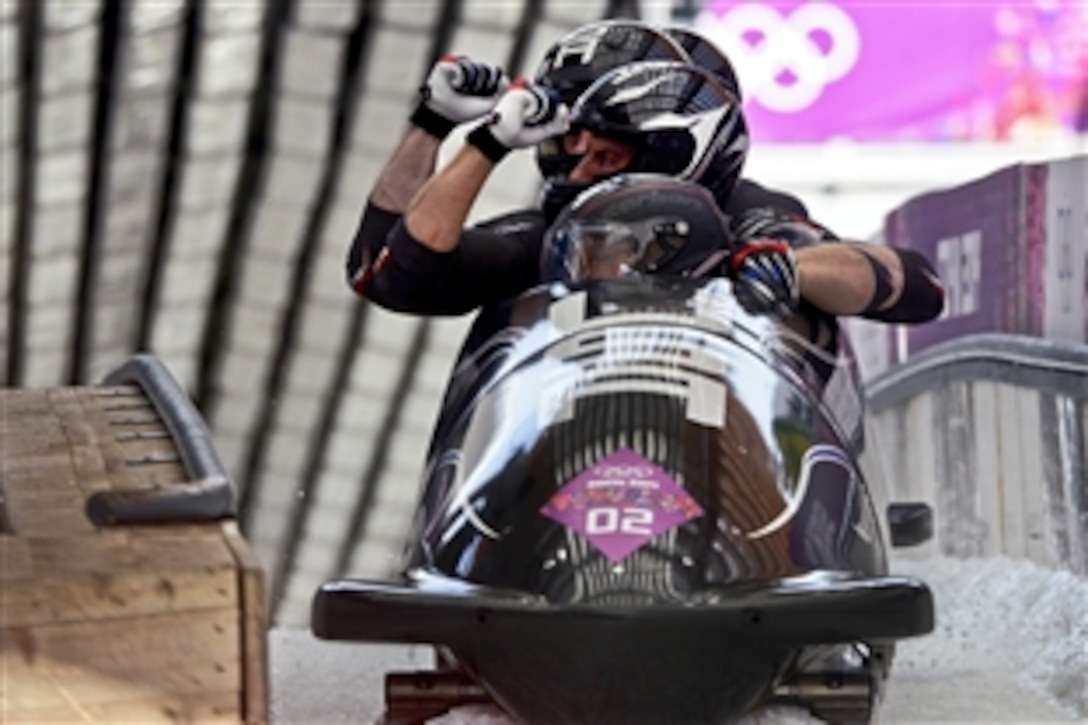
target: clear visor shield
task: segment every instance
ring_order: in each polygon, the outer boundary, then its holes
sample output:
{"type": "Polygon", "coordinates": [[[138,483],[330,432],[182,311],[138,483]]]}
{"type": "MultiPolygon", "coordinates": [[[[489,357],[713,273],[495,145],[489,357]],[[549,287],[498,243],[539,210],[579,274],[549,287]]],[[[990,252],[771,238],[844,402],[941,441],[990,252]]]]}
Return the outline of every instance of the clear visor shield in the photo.
{"type": "Polygon", "coordinates": [[[608,279],[651,271],[668,250],[663,245],[670,241],[662,232],[674,229],[678,222],[662,219],[652,219],[634,223],[601,221],[587,222],[569,221],[555,231],[549,251],[556,256],[554,269],[561,269],[560,277],[569,282],[608,279]]]}

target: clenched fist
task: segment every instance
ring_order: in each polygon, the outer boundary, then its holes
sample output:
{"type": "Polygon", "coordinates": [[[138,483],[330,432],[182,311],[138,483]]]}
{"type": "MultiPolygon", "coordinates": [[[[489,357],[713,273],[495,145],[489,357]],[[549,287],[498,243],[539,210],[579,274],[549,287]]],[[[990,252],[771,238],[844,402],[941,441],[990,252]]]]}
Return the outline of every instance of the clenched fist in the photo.
{"type": "Polygon", "coordinates": [[[545,87],[518,79],[501,97],[487,120],[468,135],[467,141],[476,146],[492,161],[498,162],[512,149],[535,146],[545,139],[565,133],[569,128],[569,109],[545,87]]]}
{"type": "Polygon", "coordinates": [[[489,113],[509,86],[509,79],[499,66],[472,60],[465,56],[447,55],[440,59],[432,68],[424,84],[420,89],[420,99],[411,119],[413,123],[436,137],[443,138],[458,124],[480,118],[489,113]]]}

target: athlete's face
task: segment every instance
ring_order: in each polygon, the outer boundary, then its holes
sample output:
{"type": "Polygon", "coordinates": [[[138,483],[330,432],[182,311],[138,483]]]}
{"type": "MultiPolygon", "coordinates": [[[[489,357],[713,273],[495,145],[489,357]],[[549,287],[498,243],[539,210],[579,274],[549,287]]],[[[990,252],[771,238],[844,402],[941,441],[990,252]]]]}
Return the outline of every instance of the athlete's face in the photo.
{"type": "Polygon", "coordinates": [[[635,151],[634,146],[627,142],[602,136],[585,129],[569,131],[563,138],[563,149],[566,154],[580,157],[577,164],[568,175],[568,180],[578,183],[591,183],[599,179],[613,175],[625,169],[633,160],[635,151]]]}

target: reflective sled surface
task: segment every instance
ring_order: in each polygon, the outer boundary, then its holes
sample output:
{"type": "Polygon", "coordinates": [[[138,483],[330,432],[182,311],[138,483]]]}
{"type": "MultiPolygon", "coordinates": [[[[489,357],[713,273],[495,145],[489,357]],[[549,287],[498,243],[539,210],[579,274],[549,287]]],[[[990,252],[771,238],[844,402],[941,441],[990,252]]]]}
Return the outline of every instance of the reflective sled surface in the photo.
{"type": "MultiPolygon", "coordinates": [[[[727,722],[770,702],[798,703],[827,719],[868,720],[880,695],[897,639],[924,634],[933,628],[933,600],[924,582],[887,574],[887,505],[866,439],[862,396],[847,339],[817,348],[796,325],[748,314],[735,301],[728,280],[625,277],[576,287],[543,286],[478,319],[450,382],[431,444],[423,491],[399,581],[342,580],[326,583],[315,595],[312,624],[316,636],[329,639],[434,644],[439,655],[436,672],[391,676],[386,690],[390,721],[421,721],[459,704],[489,699],[526,722],[727,722]]],[[[917,529],[925,508],[897,517],[917,529]]]]}

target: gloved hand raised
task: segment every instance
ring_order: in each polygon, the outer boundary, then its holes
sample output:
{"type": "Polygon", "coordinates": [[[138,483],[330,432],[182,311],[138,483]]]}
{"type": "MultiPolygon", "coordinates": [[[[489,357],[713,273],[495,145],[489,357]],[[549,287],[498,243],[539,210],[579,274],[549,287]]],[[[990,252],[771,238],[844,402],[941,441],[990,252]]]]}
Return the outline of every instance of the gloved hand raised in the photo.
{"type": "Polygon", "coordinates": [[[756,239],[734,250],[730,262],[735,294],[743,308],[753,314],[769,314],[781,317],[790,316],[796,309],[800,300],[799,280],[793,251],[787,243],[768,239],[756,239]]]}
{"type": "Polygon", "coordinates": [[[468,134],[466,140],[497,164],[511,149],[535,146],[545,139],[565,133],[569,127],[569,109],[545,88],[519,79],[502,96],[486,121],[468,134]]]}
{"type": "Polygon", "coordinates": [[[420,101],[412,115],[411,122],[437,138],[444,138],[456,125],[482,117],[492,110],[500,97],[509,86],[509,79],[499,66],[476,61],[465,56],[447,55],[436,61],[420,91],[420,101]]]}

